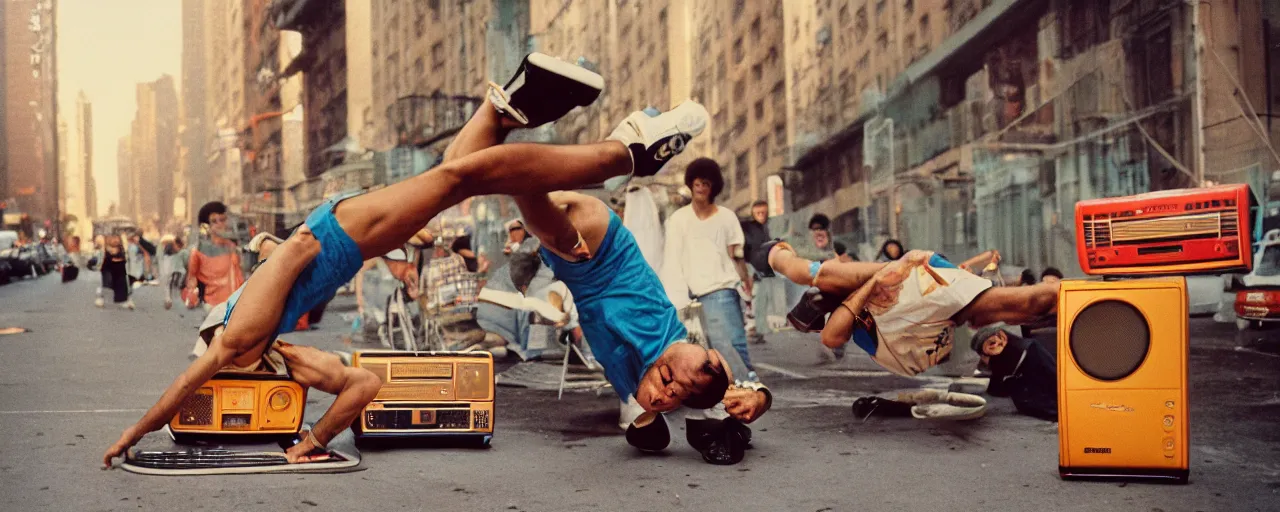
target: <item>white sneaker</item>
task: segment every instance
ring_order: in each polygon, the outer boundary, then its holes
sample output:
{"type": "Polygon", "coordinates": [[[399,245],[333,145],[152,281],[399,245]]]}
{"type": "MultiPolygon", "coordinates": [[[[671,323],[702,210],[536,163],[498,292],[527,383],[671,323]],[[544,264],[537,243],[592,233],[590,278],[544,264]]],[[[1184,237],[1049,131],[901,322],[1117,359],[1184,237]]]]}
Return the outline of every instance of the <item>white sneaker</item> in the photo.
{"type": "Polygon", "coordinates": [[[101,308],[105,307],[105,302],[103,298],[99,297],[100,298],[95,299],[94,303],[96,307],[101,308]]]}
{"type": "Polygon", "coordinates": [[[284,241],[270,233],[266,232],[261,232],[251,239],[251,240],[246,246],[247,251],[255,254],[260,253],[262,244],[267,240],[271,240],[278,244],[282,244],[284,241]]]}
{"type": "Polygon", "coordinates": [[[661,171],[669,161],[685,150],[689,141],[703,132],[709,122],[709,115],[704,106],[692,100],[687,100],[667,112],[654,116],[641,111],[632,112],[607,138],[621,142],[631,151],[633,166],[632,173],[607,180],[605,186],[612,191],[620,189],[633,176],[652,176],[661,171]]]}
{"type": "Polygon", "coordinates": [[[131,300],[130,300],[120,306],[123,309],[133,310],[137,308],[136,307],[133,301],[131,300]]]}

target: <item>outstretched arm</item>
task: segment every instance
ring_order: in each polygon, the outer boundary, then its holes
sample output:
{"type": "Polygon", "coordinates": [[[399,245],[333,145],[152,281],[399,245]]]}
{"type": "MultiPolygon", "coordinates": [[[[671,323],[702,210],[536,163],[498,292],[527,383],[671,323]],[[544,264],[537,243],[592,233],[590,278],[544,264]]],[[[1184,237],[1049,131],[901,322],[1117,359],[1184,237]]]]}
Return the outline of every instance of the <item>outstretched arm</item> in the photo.
{"type": "Polygon", "coordinates": [[[110,468],[113,458],[124,455],[125,451],[139,441],[145,434],[157,430],[167,423],[178,411],[182,403],[219,370],[228,364],[235,356],[235,351],[221,342],[221,338],[217,336],[206,352],[193,362],[169,387],[154,406],[150,408],[138,422],[124,431],[119,440],[108,449],[103,458],[104,468],[110,468]]]}
{"type": "Polygon", "coordinates": [[[965,261],[959,265],[959,268],[976,273],[981,273],[984,268],[991,264],[998,264],[1000,260],[1000,255],[998,251],[993,249],[984,252],[965,261]]]}
{"type": "Polygon", "coordinates": [[[301,442],[286,451],[286,458],[292,463],[309,461],[308,454],[315,449],[324,447],[339,433],[350,425],[376,396],[382,384],[380,379],[367,369],[346,367],[337,356],[312,347],[299,346],[278,342],[278,350],[288,363],[292,376],[299,384],[336,395],[334,402],[301,442]]]}

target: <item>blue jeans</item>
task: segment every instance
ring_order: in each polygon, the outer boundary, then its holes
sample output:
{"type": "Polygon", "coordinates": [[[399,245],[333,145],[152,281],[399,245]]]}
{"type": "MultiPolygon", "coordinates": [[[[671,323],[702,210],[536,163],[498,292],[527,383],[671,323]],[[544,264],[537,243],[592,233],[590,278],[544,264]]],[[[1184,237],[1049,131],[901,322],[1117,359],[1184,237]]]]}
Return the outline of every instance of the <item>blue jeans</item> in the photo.
{"type": "Polygon", "coordinates": [[[707,335],[709,344],[723,355],[730,365],[736,379],[749,380],[753,370],[748,351],[748,344],[739,295],[735,289],[723,289],[698,297],[707,326],[707,335]]]}

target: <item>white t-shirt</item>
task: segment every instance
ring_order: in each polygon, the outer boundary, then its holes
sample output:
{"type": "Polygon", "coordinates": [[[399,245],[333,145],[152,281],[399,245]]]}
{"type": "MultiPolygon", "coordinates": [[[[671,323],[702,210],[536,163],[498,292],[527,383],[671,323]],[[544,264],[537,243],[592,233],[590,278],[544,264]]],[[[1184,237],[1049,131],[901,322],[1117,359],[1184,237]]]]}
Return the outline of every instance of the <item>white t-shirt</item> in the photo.
{"type": "Polygon", "coordinates": [[[667,220],[663,264],[661,276],[670,299],[678,310],[690,303],[689,294],[698,297],[723,289],[734,289],[741,280],[728,251],[729,246],[744,244],[744,237],[739,220],[731,210],[717,205],[717,212],[706,219],[699,219],[690,204],[675,211],[667,220]]]}

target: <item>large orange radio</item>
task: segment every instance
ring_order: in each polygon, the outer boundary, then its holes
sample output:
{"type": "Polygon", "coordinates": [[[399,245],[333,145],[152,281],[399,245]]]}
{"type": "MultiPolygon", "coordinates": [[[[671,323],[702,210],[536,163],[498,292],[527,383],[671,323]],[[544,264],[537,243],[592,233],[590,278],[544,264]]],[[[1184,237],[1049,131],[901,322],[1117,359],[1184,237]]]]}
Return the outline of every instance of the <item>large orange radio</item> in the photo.
{"type": "Polygon", "coordinates": [[[1247,185],[1228,185],[1214,187],[1154,192],[1132,196],[1081,201],[1076,204],[1076,241],[1079,263],[1086,274],[1101,275],[1178,274],[1251,268],[1249,231],[1251,207],[1256,203],[1247,185]]]}
{"type": "Polygon", "coordinates": [[[485,352],[423,352],[378,350],[355,352],[351,366],[370,370],[384,382],[372,403],[367,405],[352,426],[357,437],[465,437],[487,446],[494,431],[494,413],[495,385],[492,354],[485,352]]]}
{"type": "Polygon", "coordinates": [[[1184,276],[1111,281],[1093,280],[1065,280],[1060,284],[1058,310],[1058,343],[1059,473],[1064,479],[1139,478],[1186,483],[1189,474],[1188,333],[1188,300],[1184,276]]]}

